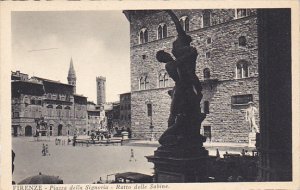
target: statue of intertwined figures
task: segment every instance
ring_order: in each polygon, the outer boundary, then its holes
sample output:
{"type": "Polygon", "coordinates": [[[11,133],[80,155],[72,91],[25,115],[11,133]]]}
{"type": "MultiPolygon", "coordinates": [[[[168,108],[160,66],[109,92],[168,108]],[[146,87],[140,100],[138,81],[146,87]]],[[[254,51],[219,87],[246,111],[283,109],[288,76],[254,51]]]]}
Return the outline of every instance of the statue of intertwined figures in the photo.
{"type": "Polygon", "coordinates": [[[200,135],[200,126],[206,115],[201,113],[200,104],[202,97],[202,87],[200,82],[195,73],[196,61],[198,54],[196,49],[190,45],[192,39],[183,29],[176,15],[170,10],[165,10],[171,17],[175,24],[178,35],[175,41],[173,42],[172,53],[175,59],[173,59],[172,55],[162,50],[157,52],[156,57],[159,62],[166,63],[166,69],[169,75],[175,82],[175,87],[169,93],[172,99],[170,114],[168,122],[168,128],[162,135],[159,140],[160,144],[164,146],[177,146],[198,143],[202,144],[206,138],[200,135]]]}

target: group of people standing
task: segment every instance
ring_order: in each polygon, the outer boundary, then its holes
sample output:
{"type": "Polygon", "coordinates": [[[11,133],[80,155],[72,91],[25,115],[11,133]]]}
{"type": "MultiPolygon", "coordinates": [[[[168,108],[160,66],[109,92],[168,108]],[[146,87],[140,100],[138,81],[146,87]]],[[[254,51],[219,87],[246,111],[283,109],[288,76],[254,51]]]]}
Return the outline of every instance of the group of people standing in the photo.
{"type": "Polygon", "coordinates": [[[55,145],[66,145],[66,141],[69,146],[70,139],[64,140],[66,139],[62,139],[56,138],[55,141],[55,145]]]}

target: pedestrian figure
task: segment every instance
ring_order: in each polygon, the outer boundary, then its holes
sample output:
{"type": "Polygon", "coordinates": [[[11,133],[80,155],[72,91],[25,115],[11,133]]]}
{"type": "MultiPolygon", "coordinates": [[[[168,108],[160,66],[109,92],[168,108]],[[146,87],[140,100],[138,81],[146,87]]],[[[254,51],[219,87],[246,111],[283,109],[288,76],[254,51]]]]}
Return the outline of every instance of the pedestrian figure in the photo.
{"type": "Polygon", "coordinates": [[[42,150],[42,156],[46,156],[46,151],[45,153],[46,149],[45,151],[45,145],[43,143],[42,150]]]}
{"type": "Polygon", "coordinates": [[[77,145],[76,144],[76,137],[77,139],[76,134],[74,134],[73,139],[73,146],[77,145]]]}
{"type": "Polygon", "coordinates": [[[48,144],[46,144],[45,149],[45,155],[50,155],[48,148],[48,144]]]}
{"type": "Polygon", "coordinates": [[[68,136],[67,144],[68,146],[71,141],[68,136]]]}
{"type": "Polygon", "coordinates": [[[98,182],[97,180],[97,184],[102,184],[103,183],[102,180],[101,176],[98,182]]]}
{"type": "Polygon", "coordinates": [[[218,149],[216,149],[216,157],[219,158],[220,158],[220,154],[218,149]]]}
{"type": "Polygon", "coordinates": [[[245,149],[242,149],[242,154],[241,152],[242,156],[245,156],[245,149]]]}
{"type": "Polygon", "coordinates": [[[137,161],[135,158],[133,149],[131,149],[131,154],[129,162],[130,161],[131,163],[132,160],[137,161]]]}

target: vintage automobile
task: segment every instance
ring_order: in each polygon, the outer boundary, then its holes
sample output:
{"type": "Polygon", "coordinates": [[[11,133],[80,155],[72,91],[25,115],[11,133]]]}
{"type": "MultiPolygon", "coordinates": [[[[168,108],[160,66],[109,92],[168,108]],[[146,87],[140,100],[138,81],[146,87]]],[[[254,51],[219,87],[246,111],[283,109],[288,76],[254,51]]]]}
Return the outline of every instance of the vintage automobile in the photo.
{"type": "Polygon", "coordinates": [[[153,176],[140,173],[134,172],[126,172],[122,173],[119,173],[115,174],[115,181],[111,183],[153,183],[153,176]]]}

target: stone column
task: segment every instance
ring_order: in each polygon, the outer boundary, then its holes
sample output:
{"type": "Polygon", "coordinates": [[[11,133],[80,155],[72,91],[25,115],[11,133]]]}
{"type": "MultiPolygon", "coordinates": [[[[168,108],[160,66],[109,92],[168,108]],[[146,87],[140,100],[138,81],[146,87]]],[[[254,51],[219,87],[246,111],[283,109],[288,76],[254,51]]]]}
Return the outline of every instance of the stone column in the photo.
{"type": "Polygon", "coordinates": [[[259,181],[288,181],[292,180],[292,133],[291,100],[291,9],[258,9],[258,47],[259,73],[260,127],[260,132],[259,155],[260,159],[259,166],[259,181]]]}

